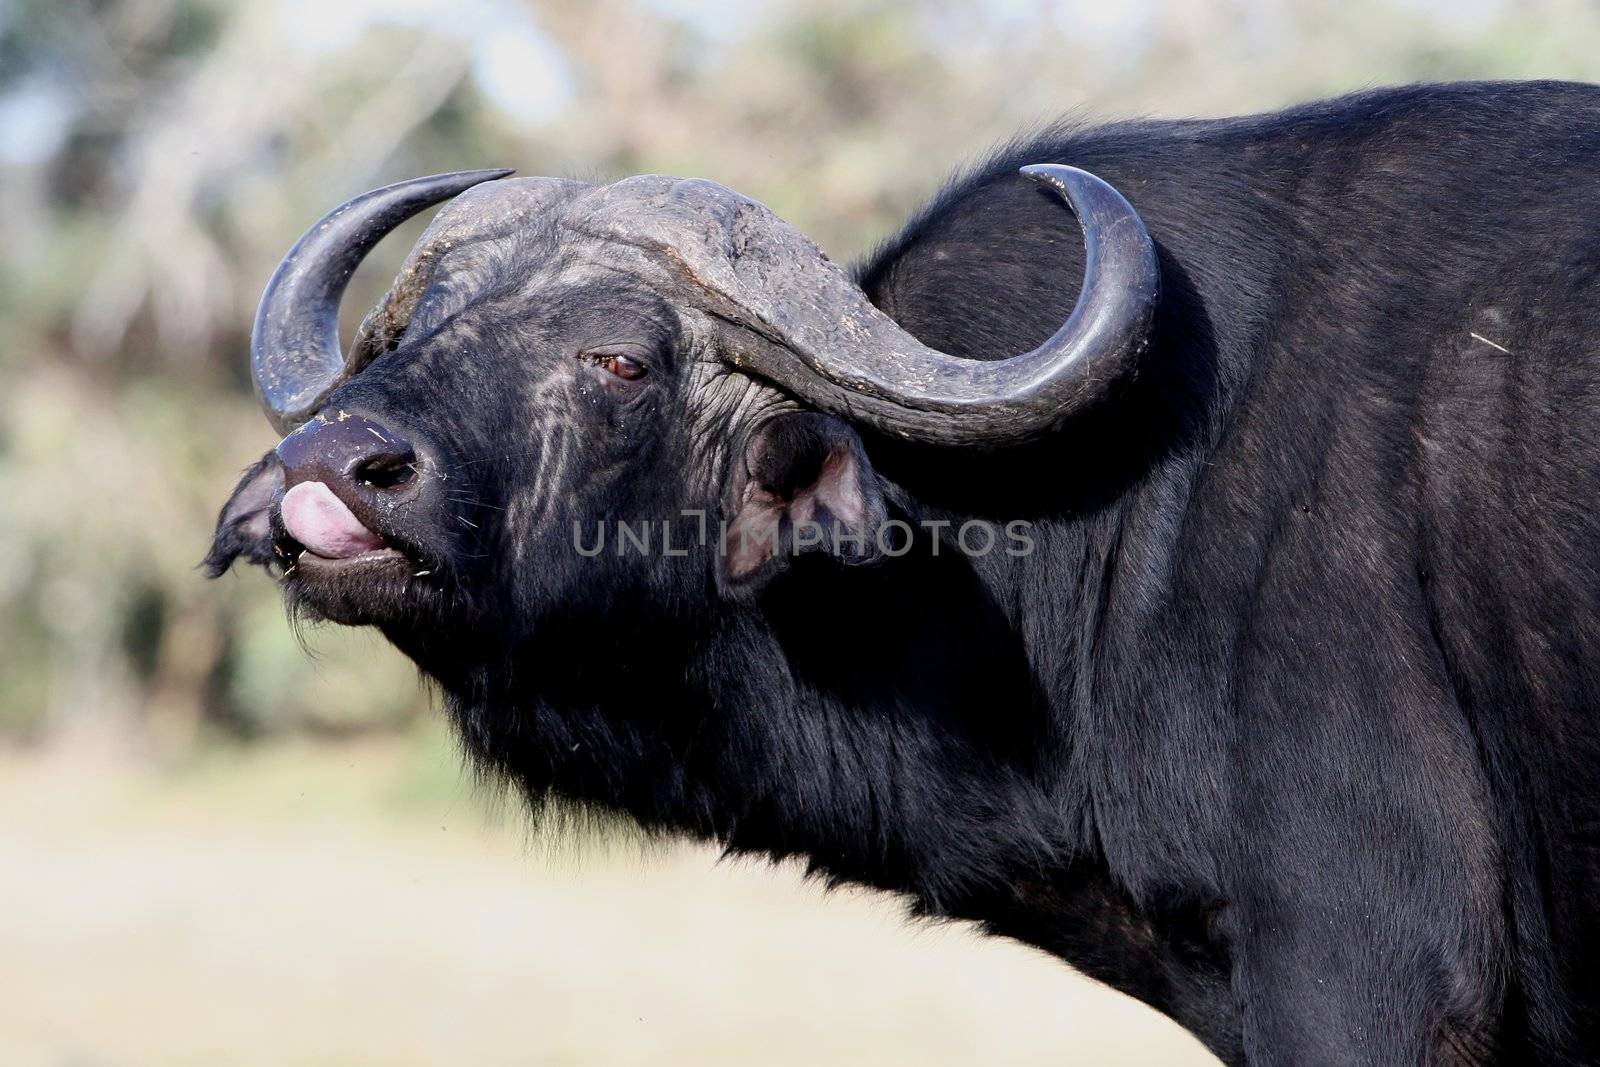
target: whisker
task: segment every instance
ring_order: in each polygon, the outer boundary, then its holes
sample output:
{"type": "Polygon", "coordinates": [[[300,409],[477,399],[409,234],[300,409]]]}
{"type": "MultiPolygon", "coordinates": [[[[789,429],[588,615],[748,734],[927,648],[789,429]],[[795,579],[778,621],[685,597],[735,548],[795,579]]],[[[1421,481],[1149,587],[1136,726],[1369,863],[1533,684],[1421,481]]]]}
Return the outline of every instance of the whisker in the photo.
{"type": "Polygon", "coordinates": [[[454,496],[447,497],[453,502],[473,507],[485,508],[505,512],[507,509],[468,497],[454,496]]]}
{"type": "Polygon", "coordinates": [[[482,457],[474,460],[470,460],[454,465],[458,469],[482,463],[515,458],[524,458],[528,456],[538,455],[543,449],[530,449],[530,450],[510,452],[482,457]]]}

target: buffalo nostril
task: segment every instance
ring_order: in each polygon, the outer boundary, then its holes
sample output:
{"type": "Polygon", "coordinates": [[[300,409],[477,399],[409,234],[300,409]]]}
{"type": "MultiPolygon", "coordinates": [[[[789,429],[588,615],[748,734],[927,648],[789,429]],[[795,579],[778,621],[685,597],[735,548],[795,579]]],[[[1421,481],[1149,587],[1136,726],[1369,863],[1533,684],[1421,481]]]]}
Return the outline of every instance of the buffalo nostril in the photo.
{"type": "Polygon", "coordinates": [[[403,453],[398,452],[371,457],[359,464],[353,473],[357,480],[375,489],[388,490],[402,488],[418,476],[418,466],[414,453],[408,450],[403,453]]]}
{"type": "Polygon", "coordinates": [[[337,417],[314,419],[279,443],[277,451],[286,473],[286,484],[292,486],[303,481],[320,481],[331,486],[345,485],[359,494],[399,492],[420,482],[425,466],[411,443],[377,422],[360,415],[340,411],[337,417]]]}

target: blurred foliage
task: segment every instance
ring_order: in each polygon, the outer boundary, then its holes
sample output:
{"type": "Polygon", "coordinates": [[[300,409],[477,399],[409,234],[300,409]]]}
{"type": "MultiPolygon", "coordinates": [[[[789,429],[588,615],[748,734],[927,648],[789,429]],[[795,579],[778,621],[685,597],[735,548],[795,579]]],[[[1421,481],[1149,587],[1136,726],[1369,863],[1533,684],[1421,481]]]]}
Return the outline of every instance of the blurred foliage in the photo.
{"type": "MultiPolygon", "coordinates": [[[[412,670],[370,634],[316,630],[308,658],[283,619],[272,584],[251,573],[206,584],[193,568],[207,546],[212,518],[238,472],[273,443],[250,398],[244,349],[255,296],[284,248],[319,213],[355,191],[414,174],[505,163],[530,172],[608,177],[641,170],[710,176],[767,202],[842,258],[867,250],[959,164],[1006,136],[1062,116],[1205,115],[1257,109],[1369,85],[1427,78],[1598,76],[1600,8],[1567,0],[1297,0],[1145,0],[1139,5],[791,0],[736,6],[686,0],[487,0],[455,6],[411,2],[319,5],[303,0],[16,0],[0,7],[0,289],[0,560],[0,738],[40,740],[80,726],[114,729],[155,747],[184,747],[205,736],[385,729],[409,722],[426,703],[412,670]]],[[[362,269],[346,307],[352,323],[385,286],[419,221],[362,269]]]]}

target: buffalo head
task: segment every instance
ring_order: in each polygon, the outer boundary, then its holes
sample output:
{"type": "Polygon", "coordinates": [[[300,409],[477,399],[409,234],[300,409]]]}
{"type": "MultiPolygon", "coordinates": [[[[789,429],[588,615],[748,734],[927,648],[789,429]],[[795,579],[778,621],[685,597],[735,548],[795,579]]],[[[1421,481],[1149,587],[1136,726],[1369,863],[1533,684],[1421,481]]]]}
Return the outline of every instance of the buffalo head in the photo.
{"type": "Polygon", "coordinates": [[[578,609],[602,613],[645,603],[672,616],[714,599],[746,597],[808,548],[849,564],[877,559],[885,499],[856,428],[937,446],[997,449],[1042,435],[1096,402],[1131,372],[1146,341],[1159,283],[1154,248],[1137,214],[1116,191],[1089,173],[1043,164],[1024,173],[1071,206],[1087,242],[1084,286],[1070,318],[1036,350],[982,361],[956,358],[919,344],[811,242],[760,204],[712,182],[643,175],[604,186],[480,170],[405,181],[352,199],[317,223],[290,251],[264,292],[251,340],[254,380],[267,415],[286,438],[247,475],[223,510],[208,567],[218,574],[240,555],[278,570],[292,601],[313,614],[352,624],[376,623],[424,664],[441,628],[497,641],[578,609]],[[368,249],[409,215],[449,198],[345,353],[335,327],[344,283],[368,249]],[[811,542],[796,535],[804,525],[821,531],[811,542]]]}

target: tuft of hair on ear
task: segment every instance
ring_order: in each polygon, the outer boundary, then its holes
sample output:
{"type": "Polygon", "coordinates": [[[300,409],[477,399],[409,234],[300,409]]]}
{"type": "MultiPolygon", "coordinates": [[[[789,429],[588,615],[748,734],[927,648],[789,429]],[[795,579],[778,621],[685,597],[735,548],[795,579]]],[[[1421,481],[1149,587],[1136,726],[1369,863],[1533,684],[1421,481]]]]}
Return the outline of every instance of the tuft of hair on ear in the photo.
{"type": "Polygon", "coordinates": [[[271,526],[271,506],[282,490],[284,479],[283,468],[275,452],[269,452],[245,472],[219,513],[211,548],[198,567],[213,580],[226,572],[238,558],[242,557],[252,564],[269,567],[275,563],[273,532],[271,526]]]}
{"type": "Polygon", "coordinates": [[[813,411],[778,415],[755,428],[735,455],[724,501],[726,536],[717,564],[718,582],[726,593],[743,594],[762,586],[797,556],[813,552],[825,554],[848,566],[875,563],[883,556],[877,541],[886,515],[878,480],[857,434],[843,419],[813,411]]]}

